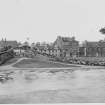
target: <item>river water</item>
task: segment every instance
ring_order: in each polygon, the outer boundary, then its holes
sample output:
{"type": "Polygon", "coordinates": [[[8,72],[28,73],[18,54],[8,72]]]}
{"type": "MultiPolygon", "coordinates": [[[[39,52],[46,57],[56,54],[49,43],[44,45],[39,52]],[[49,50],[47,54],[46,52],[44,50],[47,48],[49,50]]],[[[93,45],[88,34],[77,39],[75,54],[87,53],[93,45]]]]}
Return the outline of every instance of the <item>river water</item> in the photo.
{"type": "Polygon", "coordinates": [[[50,101],[48,102],[101,102],[105,102],[105,70],[103,69],[88,69],[86,70],[75,70],[73,71],[69,70],[65,70],[52,73],[53,72],[47,71],[38,71],[34,72],[26,71],[17,71],[10,75],[12,78],[13,76],[13,80],[8,80],[8,81],[4,83],[0,83],[0,103],[3,103],[6,99],[7,103],[12,103],[13,100],[18,100],[17,103],[20,101],[20,93],[21,95],[21,102],[23,98],[24,100],[23,104],[24,103],[28,103],[33,102],[33,103],[41,101],[43,97],[46,97],[46,99],[44,98],[42,102],[47,102],[49,101],[44,101],[49,99],[50,101]],[[53,92],[47,94],[48,91],[53,92]],[[9,99],[7,101],[7,97],[8,95],[9,99]],[[29,99],[27,102],[27,95],[29,99]],[[38,101],[38,100],[40,97],[42,98],[38,101]],[[35,92],[39,92],[37,94],[35,92]],[[53,101],[52,101],[52,97],[53,97],[53,101]],[[14,96],[15,98],[15,99],[13,98],[14,96]],[[31,94],[30,96],[28,95],[31,94]],[[36,94],[32,94],[34,93],[36,94]],[[24,95],[25,93],[25,97],[24,95]],[[35,100],[36,98],[36,101],[35,100]]]}

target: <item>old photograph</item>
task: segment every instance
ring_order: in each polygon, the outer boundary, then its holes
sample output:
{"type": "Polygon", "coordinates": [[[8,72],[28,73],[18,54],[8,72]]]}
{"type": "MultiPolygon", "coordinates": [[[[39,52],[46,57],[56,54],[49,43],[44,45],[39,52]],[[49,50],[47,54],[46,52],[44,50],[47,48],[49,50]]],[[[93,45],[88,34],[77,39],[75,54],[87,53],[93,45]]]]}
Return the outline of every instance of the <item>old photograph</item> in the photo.
{"type": "Polygon", "coordinates": [[[0,104],[56,104],[63,103],[61,104],[70,103],[105,103],[105,12],[105,0],[0,0],[0,104]]]}

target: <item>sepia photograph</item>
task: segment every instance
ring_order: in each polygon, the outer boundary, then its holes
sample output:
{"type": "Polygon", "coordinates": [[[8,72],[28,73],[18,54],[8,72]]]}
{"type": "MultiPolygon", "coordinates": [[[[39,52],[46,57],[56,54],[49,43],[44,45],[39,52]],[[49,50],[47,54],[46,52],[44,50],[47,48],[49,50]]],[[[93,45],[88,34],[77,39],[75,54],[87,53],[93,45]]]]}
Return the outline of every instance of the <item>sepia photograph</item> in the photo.
{"type": "Polygon", "coordinates": [[[87,103],[105,103],[105,12],[105,0],[0,0],[0,104],[48,104],[87,103]]]}

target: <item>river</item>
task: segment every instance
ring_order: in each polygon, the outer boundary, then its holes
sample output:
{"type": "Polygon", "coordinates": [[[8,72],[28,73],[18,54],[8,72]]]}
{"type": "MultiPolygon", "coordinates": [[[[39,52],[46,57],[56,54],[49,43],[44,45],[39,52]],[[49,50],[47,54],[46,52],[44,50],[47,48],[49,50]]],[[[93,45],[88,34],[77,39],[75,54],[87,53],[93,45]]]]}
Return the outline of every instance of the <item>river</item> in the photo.
{"type": "Polygon", "coordinates": [[[52,73],[53,72],[47,71],[37,71],[33,72],[27,71],[20,71],[22,70],[17,71],[10,75],[13,79],[14,80],[10,80],[4,83],[0,83],[0,103],[56,103],[63,102],[61,103],[80,102],[101,102],[105,102],[105,70],[103,69],[85,69],[83,70],[72,70],[74,71],[69,70],[65,70],[52,73]]]}

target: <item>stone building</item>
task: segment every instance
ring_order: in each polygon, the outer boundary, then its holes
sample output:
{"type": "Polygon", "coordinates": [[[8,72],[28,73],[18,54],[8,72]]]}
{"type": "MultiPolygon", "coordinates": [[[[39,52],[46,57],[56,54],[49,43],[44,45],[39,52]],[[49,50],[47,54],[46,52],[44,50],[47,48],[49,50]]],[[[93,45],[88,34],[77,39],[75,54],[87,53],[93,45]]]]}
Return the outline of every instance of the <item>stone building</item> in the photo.
{"type": "Polygon", "coordinates": [[[0,46],[1,48],[7,46],[11,46],[13,48],[17,47],[18,45],[17,41],[9,41],[5,39],[2,39],[0,42],[0,46]]]}
{"type": "Polygon", "coordinates": [[[75,40],[75,37],[64,37],[58,36],[55,42],[54,43],[54,47],[58,48],[62,50],[62,55],[66,57],[74,57],[78,56],[78,54],[79,42],[75,40]]]}
{"type": "Polygon", "coordinates": [[[93,42],[85,41],[82,46],[82,47],[79,48],[79,56],[93,57],[104,57],[105,55],[105,41],[101,41],[93,42]]]}

